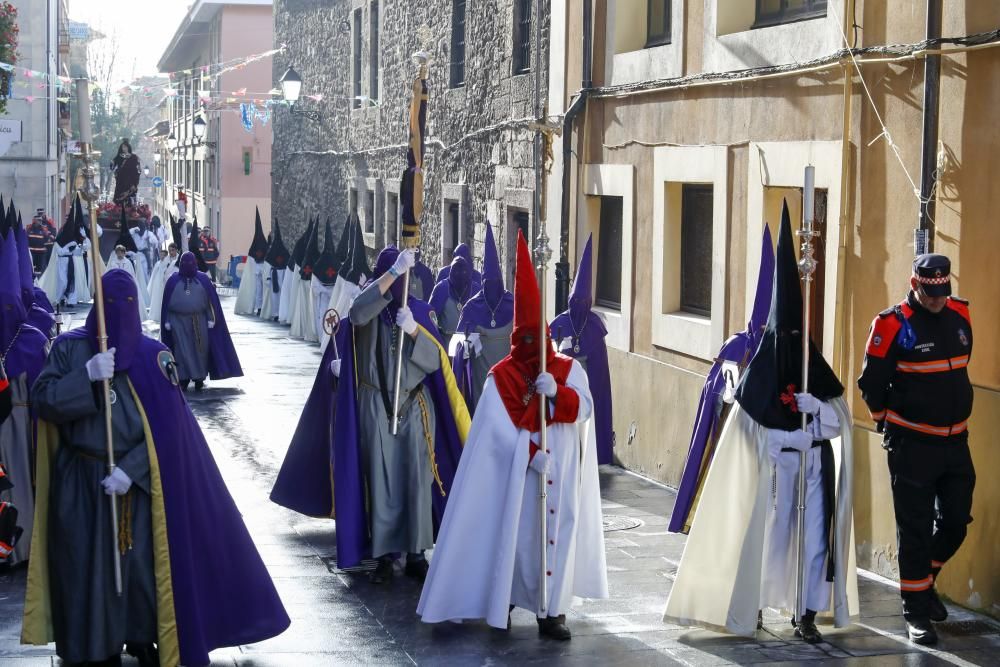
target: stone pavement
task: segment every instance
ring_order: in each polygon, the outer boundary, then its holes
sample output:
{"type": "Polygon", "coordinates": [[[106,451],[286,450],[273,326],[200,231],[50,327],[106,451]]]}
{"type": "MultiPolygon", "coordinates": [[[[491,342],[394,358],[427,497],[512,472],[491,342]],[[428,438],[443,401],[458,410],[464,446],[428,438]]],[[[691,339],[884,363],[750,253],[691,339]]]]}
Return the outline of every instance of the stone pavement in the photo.
{"type": "MultiPolygon", "coordinates": [[[[305,518],[270,503],[267,496],[314,375],[319,356],[317,347],[286,338],[287,329],[257,319],[227,316],[247,375],[246,379],[209,384],[206,391],[188,396],[222,471],[278,587],[293,622],[289,631],[270,641],[213,652],[213,665],[272,667],[352,664],[487,665],[525,664],[620,665],[836,664],[855,665],[1000,665],[1000,623],[950,606],[953,620],[938,626],[943,641],[933,651],[909,644],[904,635],[897,592],[891,582],[867,576],[861,577],[862,619],[852,627],[840,631],[820,626],[828,641],[813,647],[794,640],[788,621],[766,614],[764,630],[754,639],[737,638],[663,624],[660,618],[686,538],[665,532],[675,493],[619,468],[605,467],[601,473],[611,600],[584,602],[568,615],[574,638],[565,644],[539,639],[532,614],[515,609],[511,632],[496,631],[480,623],[425,625],[415,615],[420,586],[400,574],[386,587],[368,584],[364,571],[337,570],[333,522],[305,518]]],[[[0,577],[0,666],[13,667],[59,664],[51,648],[20,647],[18,641],[24,582],[23,570],[0,577]]],[[[232,298],[222,301],[231,314],[232,298]]]]}

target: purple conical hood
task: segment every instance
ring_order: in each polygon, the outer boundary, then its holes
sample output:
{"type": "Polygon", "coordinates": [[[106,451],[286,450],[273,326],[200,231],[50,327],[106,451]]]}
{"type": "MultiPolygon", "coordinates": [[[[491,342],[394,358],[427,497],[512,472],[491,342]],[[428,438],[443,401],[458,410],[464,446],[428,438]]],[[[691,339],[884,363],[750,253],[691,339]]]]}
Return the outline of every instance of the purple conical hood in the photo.
{"type": "MultiPolygon", "coordinates": [[[[104,311],[108,341],[108,348],[115,348],[115,371],[123,371],[129,368],[136,352],[141,344],[143,334],[140,320],[137,284],[130,274],[120,269],[112,269],[102,276],[104,311]]],[[[98,350],[98,337],[97,308],[93,307],[89,313],[85,326],[94,350],[98,350]]]]}
{"type": "Polygon", "coordinates": [[[775,261],[773,244],[769,225],[765,224],[762,242],[760,265],[754,303],[751,316],[747,326],[748,332],[754,342],[759,340],[767,321],[771,303],[774,275],[774,265],[775,261]]]}
{"type": "Polygon", "coordinates": [[[26,310],[31,308],[35,301],[34,291],[33,266],[27,236],[22,224],[20,215],[18,215],[17,220],[13,228],[13,236],[17,247],[19,275],[22,298],[26,310]]]}
{"type": "Polygon", "coordinates": [[[12,231],[0,236],[0,352],[6,351],[21,325],[26,319],[26,311],[21,293],[17,244],[12,231]]]}
{"type": "Polygon", "coordinates": [[[491,224],[487,221],[484,248],[482,278],[482,288],[487,301],[491,306],[495,306],[504,295],[504,282],[494,235],[491,224]]]}
{"type": "Polygon", "coordinates": [[[195,277],[198,269],[197,260],[195,256],[192,252],[188,251],[183,253],[180,258],[178,269],[182,277],[189,278],[195,277]]]}
{"type": "Polygon", "coordinates": [[[592,235],[590,235],[585,246],[574,281],[569,301],[569,309],[572,322],[579,330],[585,325],[588,314],[591,309],[593,300],[592,293],[592,235]]]}

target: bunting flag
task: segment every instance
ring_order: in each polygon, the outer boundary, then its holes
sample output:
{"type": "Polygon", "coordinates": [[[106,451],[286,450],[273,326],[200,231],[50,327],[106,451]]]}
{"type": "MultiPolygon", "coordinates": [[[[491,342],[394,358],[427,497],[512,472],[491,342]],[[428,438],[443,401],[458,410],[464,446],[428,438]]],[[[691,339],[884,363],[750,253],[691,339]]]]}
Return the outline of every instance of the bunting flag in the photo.
{"type": "Polygon", "coordinates": [[[415,247],[420,245],[420,232],[419,225],[423,207],[423,176],[422,169],[424,154],[424,137],[428,98],[428,86],[423,69],[413,82],[409,116],[409,145],[407,151],[407,165],[403,173],[400,191],[402,207],[402,224],[400,238],[402,247],[415,247]]]}

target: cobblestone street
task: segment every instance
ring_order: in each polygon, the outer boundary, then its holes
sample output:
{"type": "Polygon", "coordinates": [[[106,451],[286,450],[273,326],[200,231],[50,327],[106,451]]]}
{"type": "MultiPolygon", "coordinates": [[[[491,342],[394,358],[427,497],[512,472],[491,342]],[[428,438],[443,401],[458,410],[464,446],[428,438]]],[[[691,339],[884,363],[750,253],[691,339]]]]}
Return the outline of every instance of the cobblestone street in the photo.
{"type": "MultiPolygon", "coordinates": [[[[401,573],[388,585],[375,588],[361,571],[339,571],[335,565],[334,523],[304,518],[267,501],[271,485],[312,382],[319,356],[318,347],[287,339],[287,329],[257,319],[227,315],[247,377],[237,381],[210,383],[204,392],[188,396],[231,491],[277,585],[294,623],[285,634],[263,643],[214,652],[212,664],[271,667],[345,664],[496,665],[500,664],[687,665],[832,663],[850,665],[1000,665],[1000,623],[950,606],[951,620],[938,626],[942,641],[933,651],[910,644],[906,639],[896,587],[889,581],[861,575],[862,618],[850,628],[839,630],[821,626],[827,641],[812,647],[795,640],[787,620],[765,616],[765,628],[754,641],[664,625],[660,619],[686,538],[665,532],[674,497],[673,491],[617,468],[605,467],[601,473],[611,600],[581,603],[568,619],[575,638],[565,644],[539,639],[533,615],[515,610],[511,632],[494,631],[483,624],[422,625],[415,613],[420,587],[401,573]]],[[[60,664],[53,650],[18,645],[25,573],[20,569],[0,579],[0,666],[29,667],[60,664]]],[[[233,299],[223,298],[224,307],[231,313],[233,299]]]]}

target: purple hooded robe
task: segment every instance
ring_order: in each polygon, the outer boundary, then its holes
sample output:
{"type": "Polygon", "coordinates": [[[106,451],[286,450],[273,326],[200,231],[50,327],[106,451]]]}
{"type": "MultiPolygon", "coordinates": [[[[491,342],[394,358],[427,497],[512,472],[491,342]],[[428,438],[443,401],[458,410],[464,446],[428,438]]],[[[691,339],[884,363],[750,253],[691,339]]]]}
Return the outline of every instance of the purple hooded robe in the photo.
{"type": "MultiPolygon", "coordinates": [[[[164,288],[160,322],[166,322],[171,296],[177,287],[187,281],[196,281],[201,285],[208,297],[215,319],[214,327],[208,329],[209,349],[208,369],[211,379],[218,380],[234,377],[243,377],[243,372],[231,338],[214,284],[206,274],[197,270],[197,261],[192,252],[186,252],[180,257],[179,271],[169,278],[164,288]]],[[[174,332],[162,328],[161,333],[162,342],[173,350],[175,346],[174,332]]]]}
{"type": "Polygon", "coordinates": [[[613,459],[614,435],[612,417],[612,395],[606,341],[607,330],[601,317],[592,311],[592,237],[589,237],[582,256],[570,297],[568,310],[557,316],[549,326],[560,352],[579,360],[586,370],[594,403],[594,419],[598,458],[598,464],[609,464],[613,459]]]}
{"type": "Polygon", "coordinates": [[[728,382],[722,371],[723,363],[728,361],[737,364],[741,372],[756,352],[762,338],[771,303],[774,267],[774,251],[769,226],[765,225],[762,242],[760,266],[752,314],[745,330],[730,337],[723,345],[708,373],[697,411],[687,457],[668,529],[672,532],[688,533],[697,496],[712,459],[725,407],[722,399],[728,382]]]}

